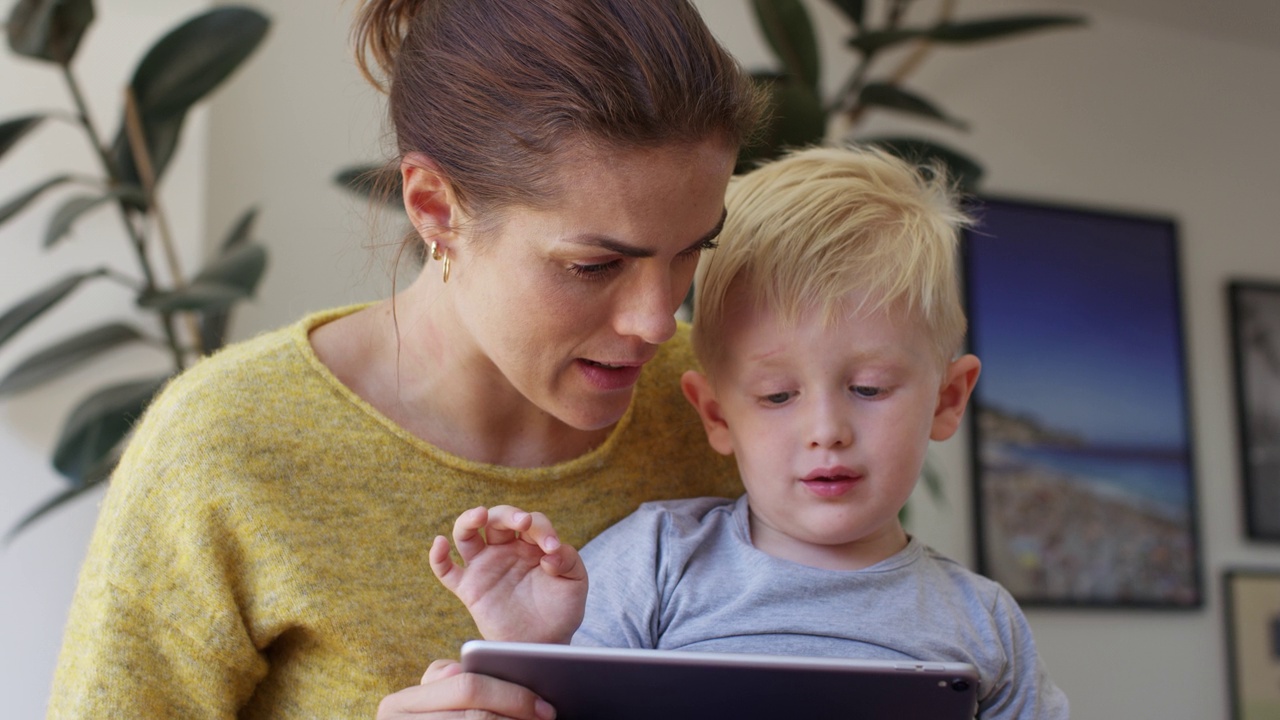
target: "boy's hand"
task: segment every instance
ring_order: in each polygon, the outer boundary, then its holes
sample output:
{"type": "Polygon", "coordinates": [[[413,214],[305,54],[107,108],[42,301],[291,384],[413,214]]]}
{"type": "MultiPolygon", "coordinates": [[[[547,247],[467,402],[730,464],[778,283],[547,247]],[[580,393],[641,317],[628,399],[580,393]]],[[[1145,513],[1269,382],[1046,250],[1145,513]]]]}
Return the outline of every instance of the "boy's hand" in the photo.
{"type": "Polygon", "coordinates": [[[587,572],[575,548],[560,543],[549,520],[540,513],[528,513],[510,506],[497,506],[491,509],[477,507],[457,517],[452,536],[465,565],[461,567],[452,560],[449,541],[441,535],[434,539],[429,557],[432,570],[442,584],[464,602],[485,639],[495,640],[567,644],[582,621],[587,593],[587,572]]]}

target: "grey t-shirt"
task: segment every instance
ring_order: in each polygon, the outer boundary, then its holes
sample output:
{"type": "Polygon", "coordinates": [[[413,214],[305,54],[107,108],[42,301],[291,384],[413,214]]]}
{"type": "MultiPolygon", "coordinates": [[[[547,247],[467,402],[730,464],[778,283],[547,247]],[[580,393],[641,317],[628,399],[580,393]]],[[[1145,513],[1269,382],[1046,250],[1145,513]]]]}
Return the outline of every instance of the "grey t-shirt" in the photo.
{"type": "Polygon", "coordinates": [[[823,570],[776,558],[754,549],[750,537],[746,496],[736,500],[713,498],[648,503],[589,543],[581,552],[590,575],[586,615],[573,644],[718,652],[750,652],[787,655],[970,662],[980,671],[980,718],[1053,720],[1068,717],[1068,699],[1051,681],[1038,657],[1028,624],[1012,596],[997,583],[971,571],[913,539],[902,552],[860,571],[823,570]]]}

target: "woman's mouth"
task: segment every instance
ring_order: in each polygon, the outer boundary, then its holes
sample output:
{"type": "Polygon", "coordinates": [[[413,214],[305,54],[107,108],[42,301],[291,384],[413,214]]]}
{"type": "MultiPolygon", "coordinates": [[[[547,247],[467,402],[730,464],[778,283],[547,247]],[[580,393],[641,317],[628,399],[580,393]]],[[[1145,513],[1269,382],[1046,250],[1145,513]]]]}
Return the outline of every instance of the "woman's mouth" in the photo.
{"type": "Polygon", "coordinates": [[[602,390],[609,391],[628,389],[636,383],[643,367],[643,363],[612,364],[581,358],[576,361],[576,365],[590,384],[602,390]]]}

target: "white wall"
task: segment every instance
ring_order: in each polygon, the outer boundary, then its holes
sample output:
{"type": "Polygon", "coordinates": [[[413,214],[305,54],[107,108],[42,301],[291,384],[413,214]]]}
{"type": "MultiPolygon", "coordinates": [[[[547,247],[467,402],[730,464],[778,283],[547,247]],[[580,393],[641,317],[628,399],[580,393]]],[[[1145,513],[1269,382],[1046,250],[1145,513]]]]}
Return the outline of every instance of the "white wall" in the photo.
{"type": "MultiPolygon", "coordinates": [[[[971,134],[945,138],[981,158],[989,170],[984,189],[999,194],[1174,216],[1180,224],[1206,606],[1181,612],[1032,610],[1028,614],[1050,671],[1071,696],[1076,718],[1213,718],[1227,713],[1219,571],[1232,564],[1280,565],[1280,547],[1246,544],[1242,529],[1224,282],[1237,275],[1280,279],[1280,251],[1269,222],[1280,152],[1271,127],[1280,110],[1280,49],[1228,43],[1104,13],[1094,10],[1090,28],[968,49],[940,50],[925,63],[914,84],[972,123],[971,134]]],[[[207,154],[192,132],[183,160],[196,163],[183,192],[172,177],[169,190],[190,203],[183,215],[216,237],[248,204],[262,204],[258,236],[272,249],[271,263],[259,301],[239,317],[238,336],[291,321],[308,310],[379,296],[387,290],[385,267],[367,249],[368,228],[357,203],[331,186],[329,178],[340,167],[377,157],[383,132],[375,95],[365,88],[348,57],[346,34],[351,3],[254,2],[276,21],[261,53],[217,96],[209,121],[207,154]]],[[[32,530],[0,555],[0,694],[19,701],[13,717],[35,717],[43,705],[61,626],[92,516],[90,500],[32,530]]],[[[0,405],[0,465],[11,469],[0,484],[0,522],[5,525],[58,484],[43,459],[68,402],[103,379],[88,373],[37,397],[0,405]]],[[[964,437],[937,449],[935,457],[947,480],[946,507],[915,503],[914,531],[945,552],[971,562],[972,528],[964,437]]],[[[184,10],[133,0],[107,6],[89,48],[104,54],[80,65],[110,77],[126,75],[139,49],[135,43],[107,43],[106,26],[138,14],[131,37],[150,37],[184,10]]],[[[0,232],[0,306],[17,298],[53,273],[32,248],[39,210],[0,232]]],[[[722,40],[751,66],[767,57],[742,1],[700,0],[699,5],[722,40]]],[[[0,199],[26,184],[32,172],[67,150],[69,133],[41,148],[26,147],[0,165],[0,199]]],[[[6,59],[0,67],[1,118],[10,116],[10,84],[36,94],[45,77],[6,59]]],[[[1041,0],[969,0],[961,4],[965,15],[1072,7],[1041,0]]],[[[832,64],[848,59],[838,45],[840,25],[825,3],[809,3],[829,38],[824,56],[832,64]]],[[[93,240],[85,225],[66,264],[88,263],[93,240]]],[[[39,338],[35,331],[0,355],[1,370],[39,338]]],[[[108,300],[94,296],[68,315],[94,316],[108,300]]],[[[30,105],[61,104],[56,94],[27,101],[30,105]]],[[[94,101],[108,119],[114,97],[94,101]]]]}

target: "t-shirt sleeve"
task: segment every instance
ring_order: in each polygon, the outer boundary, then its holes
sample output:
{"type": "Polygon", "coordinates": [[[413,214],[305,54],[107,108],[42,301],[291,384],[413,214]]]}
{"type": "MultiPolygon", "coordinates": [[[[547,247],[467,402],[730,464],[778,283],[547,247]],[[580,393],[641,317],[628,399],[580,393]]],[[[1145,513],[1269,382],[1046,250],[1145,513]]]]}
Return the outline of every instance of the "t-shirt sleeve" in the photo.
{"type": "Polygon", "coordinates": [[[589,588],[583,623],[572,639],[572,644],[606,647],[653,648],[657,645],[661,605],[662,569],[661,548],[665,514],[647,503],[629,516],[600,534],[583,549],[582,555],[588,571],[589,588]]]}
{"type": "Polygon", "coordinates": [[[1065,693],[1053,683],[1037,651],[1030,628],[1023,613],[1008,591],[1000,587],[992,611],[1005,652],[1006,662],[1003,670],[989,692],[985,693],[979,708],[979,719],[984,720],[1068,720],[1069,706],[1065,693]]]}

